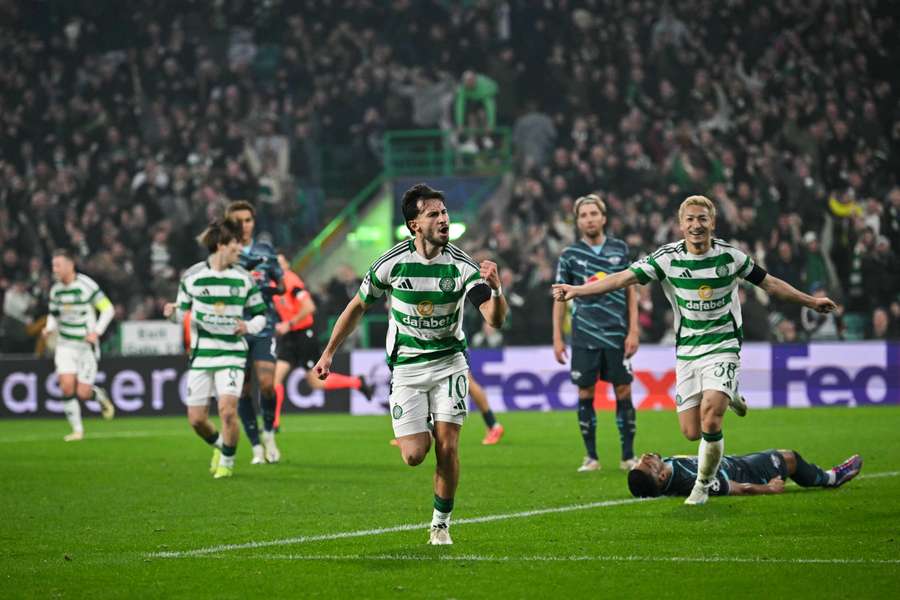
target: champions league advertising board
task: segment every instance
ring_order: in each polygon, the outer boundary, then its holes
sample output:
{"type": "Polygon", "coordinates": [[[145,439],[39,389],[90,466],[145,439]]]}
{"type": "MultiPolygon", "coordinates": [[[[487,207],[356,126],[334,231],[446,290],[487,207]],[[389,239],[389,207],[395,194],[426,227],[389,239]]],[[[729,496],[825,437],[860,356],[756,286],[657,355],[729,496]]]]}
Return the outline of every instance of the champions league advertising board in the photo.
{"type": "MultiPolygon", "coordinates": [[[[746,344],[741,353],[740,391],[753,409],[777,407],[802,408],[832,406],[900,405],[900,342],[843,342],[788,345],[746,344]]],[[[484,388],[494,412],[525,410],[542,411],[575,409],[578,389],[570,382],[568,366],[556,363],[551,347],[513,347],[469,352],[471,372],[484,388]]],[[[187,361],[183,356],[110,358],[100,361],[97,384],[105,388],[116,406],[117,417],[129,415],[184,415],[185,409],[187,361]]],[[[390,371],[385,362],[385,350],[363,350],[335,355],[334,372],[361,374],[377,387],[371,402],[356,390],[312,391],[306,383],[303,369],[294,369],[286,381],[285,413],[316,413],[387,414],[390,371]]],[[[0,360],[0,418],[62,415],[61,395],[51,360],[0,360]]],[[[675,410],[675,365],[674,348],[644,345],[631,361],[634,378],[631,395],[638,410],[675,410]]],[[[594,405],[600,410],[616,408],[611,387],[604,383],[597,383],[594,405]]],[[[87,403],[87,411],[99,413],[99,406],[93,401],[87,403]]]]}

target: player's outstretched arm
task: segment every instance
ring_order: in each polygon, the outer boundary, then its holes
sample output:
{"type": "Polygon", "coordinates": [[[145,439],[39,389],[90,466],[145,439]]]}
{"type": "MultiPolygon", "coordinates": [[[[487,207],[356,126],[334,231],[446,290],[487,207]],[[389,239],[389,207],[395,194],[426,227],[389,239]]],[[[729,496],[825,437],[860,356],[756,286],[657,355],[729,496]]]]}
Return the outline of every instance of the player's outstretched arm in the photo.
{"type": "Polygon", "coordinates": [[[730,481],[728,495],[736,496],[741,495],[760,495],[779,494],[783,492],[785,484],[781,477],[775,477],[765,484],[742,483],[738,482],[730,481]]]}
{"type": "Polygon", "coordinates": [[[838,308],[834,301],[826,297],[815,297],[802,292],[798,290],[786,282],[767,273],[759,286],[769,294],[781,300],[792,302],[808,307],[821,313],[827,313],[835,311],[838,308]]]}
{"type": "Polygon", "coordinates": [[[361,318],[369,307],[357,294],[348,304],[337,320],[328,343],[319,360],[313,368],[314,372],[319,379],[323,380],[327,378],[330,372],[330,367],[335,353],[345,340],[356,328],[361,318]]]}
{"type": "Polygon", "coordinates": [[[497,264],[491,261],[485,260],[480,263],[480,274],[485,280],[492,291],[492,296],[479,307],[482,315],[486,322],[493,328],[498,329],[502,327],[508,312],[508,305],[504,296],[500,293],[501,285],[497,264]]]}
{"type": "Polygon", "coordinates": [[[557,301],[566,301],[576,297],[592,295],[600,295],[638,283],[637,276],[629,269],[625,270],[600,280],[589,283],[576,286],[565,284],[553,284],[553,289],[552,294],[557,301]]]}

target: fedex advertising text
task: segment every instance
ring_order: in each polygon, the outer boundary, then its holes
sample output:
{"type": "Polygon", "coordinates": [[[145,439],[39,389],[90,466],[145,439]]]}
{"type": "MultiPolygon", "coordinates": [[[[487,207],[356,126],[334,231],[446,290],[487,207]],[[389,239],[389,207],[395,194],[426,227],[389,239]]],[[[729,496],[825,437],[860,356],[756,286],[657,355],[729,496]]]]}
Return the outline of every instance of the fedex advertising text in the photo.
{"type": "MultiPolygon", "coordinates": [[[[740,390],[752,408],[789,407],[848,406],[900,404],[900,344],[880,342],[850,342],[792,345],[745,344],[741,353],[740,390]]],[[[515,347],[469,351],[471,374],[485,388],[492,409],[498,412],[514,410],[536,410],[545,411],[575,408],[577,401],[577,389],[570,381],[569,366],[556,363],[551,346],[543,347],[515,347]]],[[[633,373],[632,396],[638,410],[675,410],[675,353],[672,347],[643,345],[631,362],[633,373]]],[[[383,350],[353,351],[351,358],[351,371],[362,373],[377,384],[375,396],[370,403],[356,394],[351,399],[351,414],[382,414],[387,411],[390,374],[383,350]]],[[[595,388],[595,406],[602,410],[615,410],[612,387],[600,381],[595,388]]]]}

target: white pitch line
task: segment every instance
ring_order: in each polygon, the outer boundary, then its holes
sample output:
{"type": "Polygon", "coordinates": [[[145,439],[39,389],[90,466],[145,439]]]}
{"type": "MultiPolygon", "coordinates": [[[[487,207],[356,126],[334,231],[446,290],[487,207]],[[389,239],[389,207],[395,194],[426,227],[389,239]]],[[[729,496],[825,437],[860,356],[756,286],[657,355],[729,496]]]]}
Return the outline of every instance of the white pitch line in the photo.
{"type": "MultiPolygon", "coordinates": [[[[301,544],[320,541],[379,535],[396,532],[427,529],[431,523],[415,523],[382,528],[332,533],[237,544],[228,544],[183,551],[170,551],[150,553],[146,556],[152,558],[179,558],[201,556],[231,551],[301,544]]],[[[547,514],[559,513],[652,501],[654,499],[627,498],[629,499],[612,500],[583,504],[541,509],[512,513],[508,513],[469,518],[463,518],[452,521],[454,526],[465,524],[482,523],[510,519],[525,518],[547,514]]]]}
{"type": "MultiPolygon", "coordinates": [[[[771,564],[900,564],[900,559],[854,559],[832,558],[785,558],[712,556],[708,557],[679,557],[619,555],[583,555],[561,556],[534,555],[530,556],[458,555],[438,555],[434,556],[422,555],[389,554],[383,555],[334,554],[314,555],[280,554],[253,554],[227,557],[241,560],[325,561],[416,561],[431,560],[473,562],[663,562],[706,563],[746,563],[771,564]]],[[[221,555],[206,555],[207,558],[227,558],[221,555]]]]}
{"type": "MultiPolygon", "coordinates": [[[[148,558],[185,558],[219,554],[232,551],[301,544],[322,541],[379,535],[398,532],[425,529],[430,525],[427,523],[417,523],[381,528],[331,533],[236,544],[226,544],[190,550],[154,552],[145,554],[148,558]]],[[[631,498],[525,511],[458,519],[453,521],[453,525],[473,524],[575,511],[597,508],[632,504],[662,499],[663,497],[657,498],[631,498]]],[[[900,475],[900,471],[860,474],[858,478],[867,478],[888,477],[900,475]]]]}
{"type": "MultiPolygon", "coordinates": [[[[178,431],[157,431],[141,430],[93,433],[88,430],[85,434],[85,440],[98,439],[143,438],[166,437],[185,436],[190,437],[194,434],[185,425],[186,429],[178,431]]],[[[43,434],[41,435],[29,435],[17,437],[7,437],[0,439],[0,444],[34,442],[40,442],[62,440],[62,435],[56,434],[43,434]]],[[[347,430],[337,427],[321,428],[297,429],[279,432],[279,436],[298,434],[332,433],[347,430]]]]}
{"type": "MultiPolygon", "coordinates": [[[[165,437],[185,435],[189,435],[190,432],[186,431],[177,432],[175,431],[151,431],[137,430],[135,431],[101,432],[95,433],[88,431],[85,434],[85,440],[102,439],[133,438],[142,438],[165,437]]],[[[44,435],[35,435],[0,439],[0,443],[10,443],[33,442],[62,440],[62,435],[56,434],[46,434],[44,435]]]]}
{"type": "Polygon", "coordinates": [[[857,477],[858,479],[869,478],[874,478],[891,477],[895,476],[900,475],[900,471],[890,471],[888,472],[881,472],[861,474],[857,477]]]}

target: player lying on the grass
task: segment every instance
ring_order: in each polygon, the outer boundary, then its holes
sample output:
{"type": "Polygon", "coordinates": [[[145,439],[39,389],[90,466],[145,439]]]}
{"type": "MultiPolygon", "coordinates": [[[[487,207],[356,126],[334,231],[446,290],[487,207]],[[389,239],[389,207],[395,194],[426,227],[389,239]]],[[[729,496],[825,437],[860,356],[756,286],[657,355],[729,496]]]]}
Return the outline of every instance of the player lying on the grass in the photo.
{"type": "Polygon", "coordinates": [[[80,403],[95,399],[100,404],[102,417],[110,420],[114,415],[114,406],[105,391],[94,384],[98,368],[100,336],[104,333],[114,316],[114,309],[111,302],[93,279],[76,271],[73,253],[65,249],[58,249],[53,253],[52,270],[56,281],[51,288],[49,296],[49,315],[42,335],[58,334],[54,355],[55,365],[63,398],[63,409],[73,431],[64,437],[64,441],[80,441],[84,435],[80,403]]]}
{"type": "Polygon", "coordinates": [[[462,328],[464,303],[468,300],[491,326],[500,328],[509,309],[502,293],[498,266],[490,261],[476,263],[464,252],[449,242],[449,218],[442,193],[420,183],[403,195],[402,210],[407,227],[413,237],[398,244],[373,263],[362,283],[358,294],[349,303],[336,322],[329,341],[314,369],[322,380],[329,375],[333,356],[341,344],[356,327],[367,309],[388,294],[392,300],[386,345],[388,362],[392,372],[390,400],[393,429],[405,463],[413,467],[423,462],[432,446],[432,432],[435,449],[434,506],[429,543],[436,545],[451,544],[449,524],[459,477],[459,434],[467,412],[468,378],[469,369],[465,335],[462,328]]]}
{"type": "Polygon", "coordinates": [[[191,266],[182,276],[176,303],[166,303],[163,314],[179,323],[187,310],[192,312],[191,342],[186,402],[189,422],[196,433],[214,448],[210,471],[216,479],[232,476],[239,431],[237,416],[238,399],[242,389],[248,349],[244,336],[258,334],[266,326],[265,303],[251,275],[244,269],[236,265],[242,247],[240,226],[233,221],[220,219],[212,222],[197,240],[209,250],[209,259],[191,266]],[[209,400],[215,397],[218,401],[218,411],[223,431],[219,434],[209,419],[209,400]],[[243,320],[245,306],[253,316],[248,322],[243,320]]]}
{"type": "Polygon", "coordinates": [[[683,240],[665,245],[628,269],[596,281],[575,286],[564,284],[553,284],[554,297],[561,302],[582,296],[607,293],[635,284],[659,281],[673,309],[676,335],[676,401],[680,428],[687,439],[699,441],[699,474],[694,489],[684,503],[694,505],[705,504],[724,452],[723,416],[729,406],[740,416],[746,415],[747,407],[738,389],[740,370],[740,351],[743,337],[742,316],[737,290],[738,280],[742,278],[781,300],[803,305],[822,313],[833,312],[837,307],[831,299],[807,295],[777,277],[768,274],[740,249],[712,236],[716,222],[716,208],[705,196],[690,196],[679,206],[678,217],[683,240]]]}
{"type": "MultiPolygon", "coordinates": [[[[774,494],[783,493],[786,478],[790,478],[802,487],[825,487],[836,488],[853,479],[861,470],[863,462],[859,455],[853,455],[842,463],[826,471],[814,464],[808,463],[795,450],[769,450],[743,455],[727,455],[722,458],[718,471],[709,488],[709,494],[723,496],[774,494]]],[[[697,477],[699,460],[697,456],[677,456],[662,458],[658,453],[645,453],[628,475],[628,484],[631,494],[636,497],[687,496],[691,493],[697,477]]]]}

